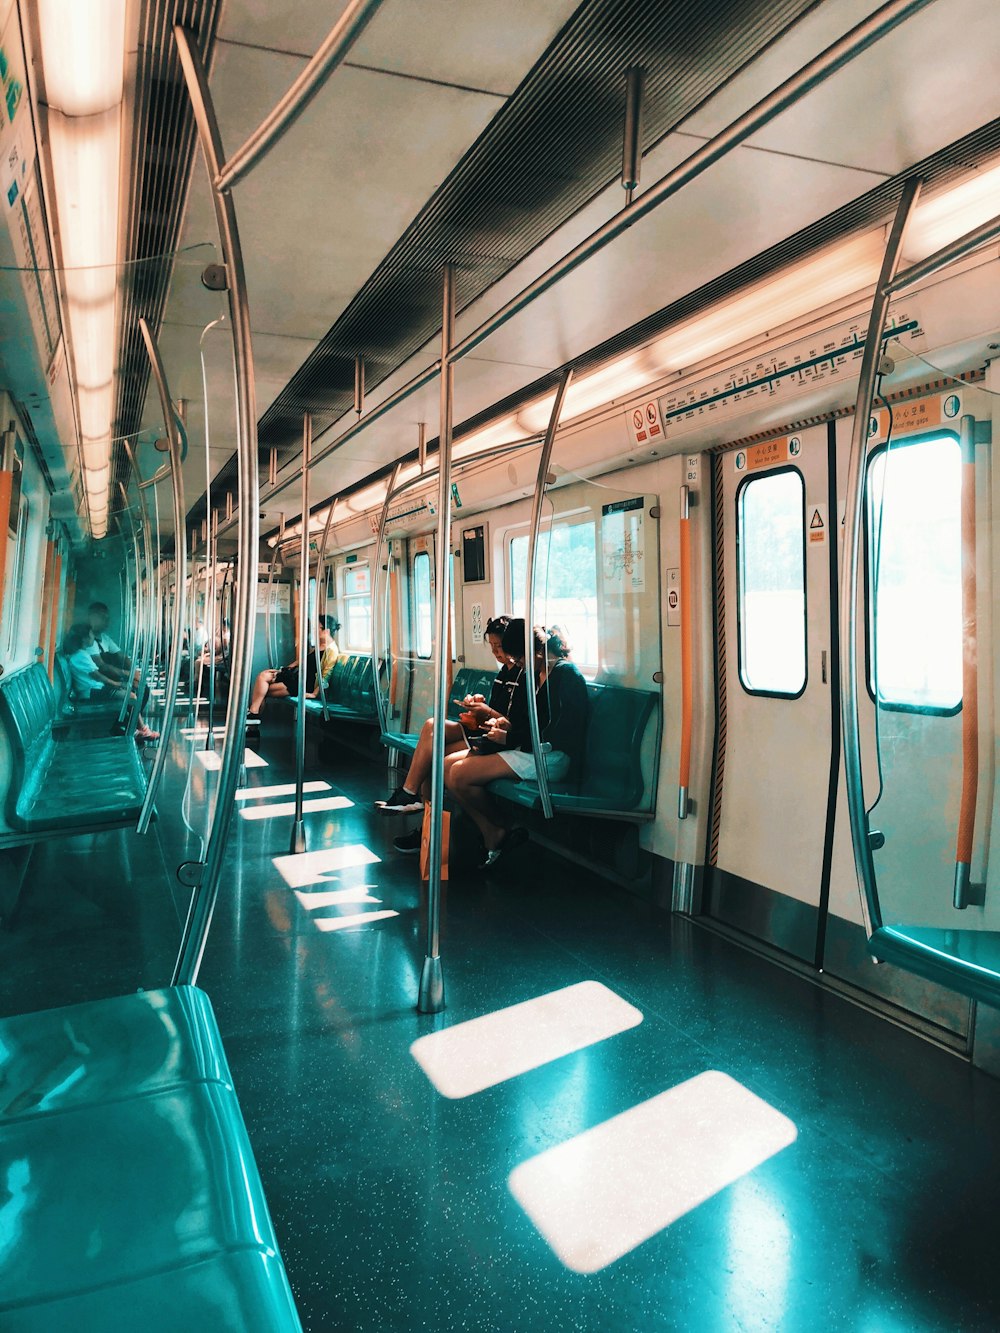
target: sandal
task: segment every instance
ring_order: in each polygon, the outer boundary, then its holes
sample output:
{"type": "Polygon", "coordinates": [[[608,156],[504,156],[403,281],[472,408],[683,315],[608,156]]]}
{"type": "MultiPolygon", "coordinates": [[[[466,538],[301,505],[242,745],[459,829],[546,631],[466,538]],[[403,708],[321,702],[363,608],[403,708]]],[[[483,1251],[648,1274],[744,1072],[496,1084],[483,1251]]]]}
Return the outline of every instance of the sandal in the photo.
{"type": "Polygon", "coordinates": [[[516,826],[507,830],[501,842],[496,848],[487,851],[478,868],[482,870],[489,870],[496,866],[502,857],[518,847],[523,845],[529,840],[529,834],[527,828],[516,826]]]}

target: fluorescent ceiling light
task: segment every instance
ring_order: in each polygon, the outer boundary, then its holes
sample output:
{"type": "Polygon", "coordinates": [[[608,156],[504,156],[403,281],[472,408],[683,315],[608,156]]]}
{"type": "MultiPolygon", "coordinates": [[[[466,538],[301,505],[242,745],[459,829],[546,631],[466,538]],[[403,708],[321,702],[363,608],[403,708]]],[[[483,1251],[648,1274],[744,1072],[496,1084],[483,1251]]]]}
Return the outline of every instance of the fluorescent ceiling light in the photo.
{"type": "Polygon", "coordinates": [[[936,195],[921,200],[915,210],[907,231],[905,251],[908,258],[913,261],[924,258],[976,227],[1000,214],[1000,163],[980,172],[972,177],[936,195]]]}
{"type": "Polygon", "coordinates": [[[410,1052],[440,1094],[449,1098],[461,1098],[491,1087],[639,1025],[643,1019],[642,1013],[598,981],[585,981],[419,1038],[411,1045],[410,1052]]]}
{"type": "Polygon", "coordinates": [[[118,237],[120,200],[121,116],[124,87],[125,0],[36,0],[47,111],[46,122],[50,151],[68,327],[66,331],[74,367],[84,480],[93,537],[106,536],[109,504],[109,473],[114,394],[118,237]]]}

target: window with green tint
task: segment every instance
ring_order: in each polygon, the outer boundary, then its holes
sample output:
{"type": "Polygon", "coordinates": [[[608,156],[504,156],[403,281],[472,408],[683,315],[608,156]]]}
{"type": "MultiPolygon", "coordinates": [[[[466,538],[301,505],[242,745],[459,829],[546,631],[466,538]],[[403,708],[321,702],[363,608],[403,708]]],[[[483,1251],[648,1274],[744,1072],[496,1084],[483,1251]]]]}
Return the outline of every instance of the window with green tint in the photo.
{"type": "Polygon", "coordinates": [[[741,487],[738,500],[738,605],[740,678],[745,690],[754,693],[795,696],[805,687],[806,671],[804,485],[801,475],[793,469],[753,477],[741,487]]]}
{"type": "Polygon", "coordinates": [[[869,460],[867,472],[869,688],[881,707],[953,713],[962,700],[961,492],[961,456],[958,441],[951,435],[925,438],[879,450],[869,460]]]}
{"type": "MultiPolygon", "coordinates": [[[[599,662],[596,528],[593,520],[559,523],[540,532],[535,595],[536,610],[543,610],[549,627],[557,625],[565,632],[572,646],[574,661],[586,675],[596,672],[599,662]]],[[[510,615],[524,617],[528,534],[514,536],[509,543],[509,597],[510,615]]]]}
{"type": "Polygon", "coordinates": [[[432,627],[432,608],[430,554],[426,551],[416,553],[413,562],[413,602],[415,647],[417,656],[423,658],[431,658],[433,636],[432,627]]]}

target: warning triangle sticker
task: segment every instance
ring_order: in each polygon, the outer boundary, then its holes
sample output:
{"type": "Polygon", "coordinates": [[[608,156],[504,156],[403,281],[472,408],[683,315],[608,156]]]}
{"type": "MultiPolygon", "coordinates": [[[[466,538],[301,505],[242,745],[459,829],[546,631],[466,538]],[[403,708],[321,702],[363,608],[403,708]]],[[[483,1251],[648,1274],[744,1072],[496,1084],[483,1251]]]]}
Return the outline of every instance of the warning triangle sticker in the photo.
{"type": "Polygon", "coordinates": [[[811,530],[816,529],[822,529],[825,525],[822,517],[818,509],[815,509],[809,525],[811,530]]]}

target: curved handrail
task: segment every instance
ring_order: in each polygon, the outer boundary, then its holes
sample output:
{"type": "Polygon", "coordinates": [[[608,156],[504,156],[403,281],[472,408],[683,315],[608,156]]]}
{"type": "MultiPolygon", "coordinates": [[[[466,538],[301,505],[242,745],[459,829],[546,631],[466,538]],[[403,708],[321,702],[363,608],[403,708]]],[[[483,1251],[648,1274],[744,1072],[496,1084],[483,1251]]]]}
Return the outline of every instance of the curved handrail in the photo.
{"type": "Polygon", "coordinates": [[[844,526],[844,545],[840,591],[841,613],[840,641],[842,696],[842,723],[847,801],[864,924],[869,939],[882,923],[864,798],[858,708],[858,653],[857,649],[859,557],[863,516],[865,464],[870,420],[882,350],[882,341],[890,298],[888,287],[896,273],[909,220],[921,188],[921,181],[913,179],[905,183],[890,232],[873,301],[863,353],[852,432],[844,526]]]}
{"type": "MultiPolygon", "coordinates": [[[[125,695],[118,723],[124,723],[128,734],[132,734],[137,729],[141,702],[146,689],[153,646],[154,630],[153,582],[152,571],[153,557],[149,519],[144,494],[140,491],[139,502],[139,528],[142,534],[142,544],[145,569],[144,575],[137,560],[137,589],[141,597],[141,652],[133,697],[131,680],[126,681],[125,695]]],[[[124,441],[127,456],[136,478],[140,478],[137,462],[128,442],[124,441]]],[[[119,480],[119,487],[127,507],[127,489],[119,480]]]]}
{"type": "MultiPolygon", "coordinates": [[[[199,882],[193,892],[171,983],[194,983],[197,977],[214,911],[245,744],[244,722],[249,699],[253,647],[257,549],[259,540],[257,422],[250,322],[245,277],[234,204],[230,195],[212,186],[212,193],[228,281],[229,312],[233,331],[237,395],[237,436],[239,467],[239,567],[230,688],[216,802],[199,882]]],[[[174,34],[210,183],[218,177],[224,154],[204,67],[188,31],[176,24],[174,34]]]]}
{"type": "MultiPolygon", "coordinates": [[[[173,518],[174,526],[174,560],[175,594],[173,609],[170,650],[165,685],[164,708],[161,721],[161,742],[157,749],[144,800],[137,824],[137,833],[146,834],[152,816],[156,796],[165,767],[179,684],[181,647],[187,591],[187,556],[185,536],[184,490],[182,472],[183,440],[186,434],[184,427],[173,408],[159,349],[145,319],[139,318],[139,328],[146,348],[157,389],[168,438],[171,468],[173,518]]],[[[189,639],[189,652],[194,646],[189,639]]]]}
{"type": "Polygon", "coordinates": [[[299,76],[260,125],[226,163],[216,171],[212,185],[217,192],[227,191],[244,178],[297,119],[320,90],[329,76],[341,63],[382,4],[384,0],[352,0],[299,76]]]}
{"type": "Polygon", "coordinates": [[[976,544],[975,418],[964,414],[960,423],[961,469],[961,538],[963,646],[962,650],[962,781],[956,848],[953,893],[953,906],[960,911],[966,909],[970,903],[971,871],[976,812],[979,790],[978,642],[976,544]]]}
{"type": "MultiPolygon", "coordinates": [[[[379,722],[380,734],[386,734],[388,721],[379,684],[378,644],[375,632],[375,617],[378,604],[378,581],[381,570],[382,547],[385,542],[385,536],[390,499],[401,467],[401,462],[397,461],[390,477],[380,515],[375,547],[375,556],[372,573],[372,665],[377,712],[379,722]]],[[[385,587],[388,593],[390,581],[389,574],[391,555],[387,560],[385,587]]],[[[388,670],[392,673],[392,665],[390,660],[388,670]]]]}
{"type": "MultiPolygon", "coordinates": [[[[206,589],[205,596],[206,628],[209,646],[209,678],[207,731],[205,749],[214,751],[214,725],[216,677],[215,644],[216,612],[216,571],[217,519],[212,507],[212,483],[210,449],[210,420],[207,372],[204,350],[204,341],[209,331],[223,323],[226,317],[222,314],[203,328],[199,341],[199,355],[202,375],[204,427],[206,488],[205,497],[207,521],[206,526],[206,589]]],[[[201,691],[201,668],[199,668],[198,696],[201,691]]]]}
{"type": "MultiPolygon", "coordinates": [[[[573,378],[573,368],[568,368],[564,373],[557,389],[539,460],[533,499],[526,567],[524,684],[532,748],[536,761],[536,778],[544,817],[547,821],[554,816],[541,740],[537,706],[534,649],[533,613],[538,541],[546,481],[557,429],[566,393],[573,378]]],[[[546,660],[546,680],[550,668],[546,660]]]]}

